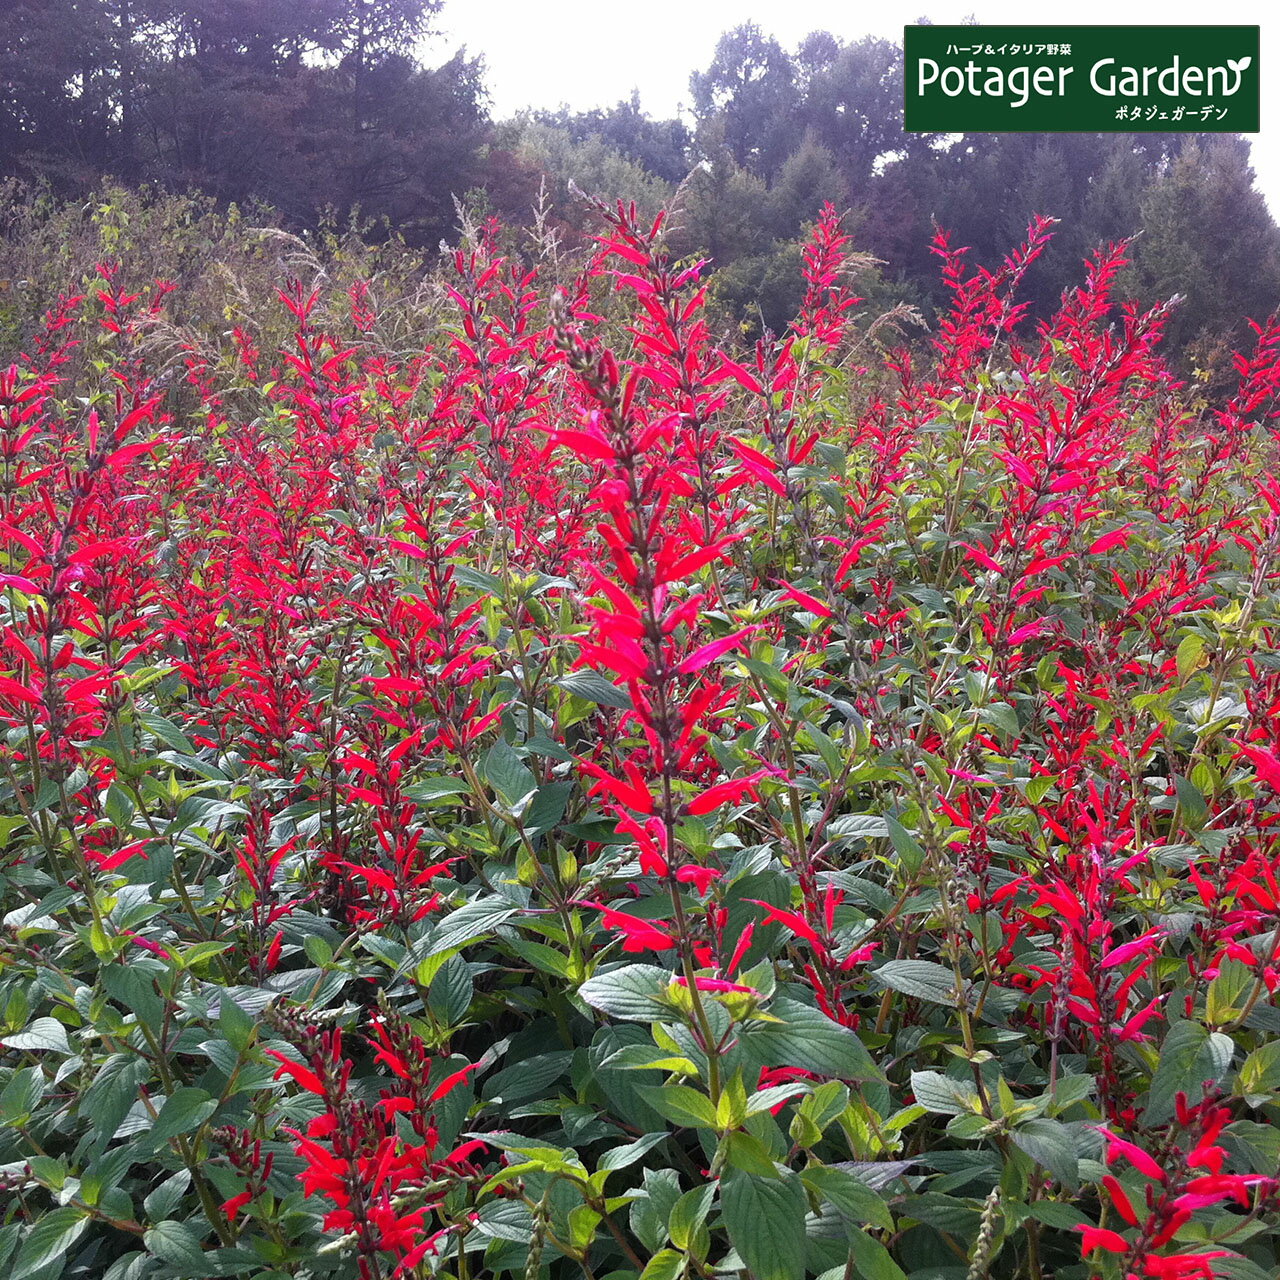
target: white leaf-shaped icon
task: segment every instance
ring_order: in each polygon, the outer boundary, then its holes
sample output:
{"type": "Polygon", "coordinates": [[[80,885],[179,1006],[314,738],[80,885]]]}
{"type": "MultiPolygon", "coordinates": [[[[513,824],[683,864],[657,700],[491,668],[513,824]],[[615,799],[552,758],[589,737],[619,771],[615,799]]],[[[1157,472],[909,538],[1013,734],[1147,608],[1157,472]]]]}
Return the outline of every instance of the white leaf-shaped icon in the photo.
{"type": "Polygon", "coordinates": [[[1247,56],[1240,59],[1229,59],[1227,64],[1230,69],[1238,74],[1242,73],[1250,67],[1252,63],[1252,56],[1247,56]]]}

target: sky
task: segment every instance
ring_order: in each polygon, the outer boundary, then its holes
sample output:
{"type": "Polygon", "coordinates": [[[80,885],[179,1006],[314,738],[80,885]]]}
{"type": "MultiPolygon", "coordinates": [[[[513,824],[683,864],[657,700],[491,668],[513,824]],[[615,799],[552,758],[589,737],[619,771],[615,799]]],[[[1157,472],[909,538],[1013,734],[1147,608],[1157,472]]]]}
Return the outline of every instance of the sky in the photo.
{"type": "MultiPolygon", "coordinates": [[[[847,41],[869,35],[901,39],[903,27],[926,15],[937,24],[958,23],[972,14],[982,24],[1023,24],[1028,16],[1026,0],[879,0],[871,6],[848,0],[537,0],[444,0],[435,52],[445,57],[460,45],[484,57],[492,110],[499,119],[524,107],[585,109],[613,105],[638,89],[642,106],[653,117],[668,117],[689,105],[689,74],[708,65],[720,33],[751,20],[791,50],[812,30],[827,30],[847,41]]],[[[1219,0],[1212,7],[1183,0],[1131,0],[1121,8],[1112,0],[1077,0],[1059,10],[1067,24],[1161,24],[1245,24],[1261,26],[1261,134],[1251,136],[1257,183],[1275,217],[1280,218],[1280,15],[1274,0],[1219,0]]]]}

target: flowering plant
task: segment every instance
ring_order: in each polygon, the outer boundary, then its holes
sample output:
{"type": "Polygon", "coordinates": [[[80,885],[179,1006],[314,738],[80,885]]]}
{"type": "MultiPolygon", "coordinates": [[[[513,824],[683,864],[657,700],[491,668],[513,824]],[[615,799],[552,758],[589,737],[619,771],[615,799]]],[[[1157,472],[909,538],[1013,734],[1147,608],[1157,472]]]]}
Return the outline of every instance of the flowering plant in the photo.
{"type": "Polygon", "coordinates": [[[879,346],[848,280],[848,239],[828,207],[804,247],[804,308],[790,331],[737,350],[718,341],[704,316],[704,263],[673,260],[657,223],[601,206],[598,241],[582,257],[524,252],[497,226],[475,228],[444,266],[437,296],[395,294],[389,270],[344,279],[340,262],[241,303],[230,330],[123,257],[54,301],[0,373],[0,1173],[0,1274],[10,1277],[479,1277],[1024,1280],[1262,1279],[1280,1266],[1280,824],[1280,493],[1276,464],[1280,322],[1260,322],[1223,407],[1197,402],[1157,353],[1168,306],[1140,309],[1110,296],[1125,246],[1104,247],[1051,318],[1026,317],[1016,290],[1053,233],[1044,219],[997,270],[975,269],[943,234],[935,245],[954,304],[919,347],[879,346]]]}

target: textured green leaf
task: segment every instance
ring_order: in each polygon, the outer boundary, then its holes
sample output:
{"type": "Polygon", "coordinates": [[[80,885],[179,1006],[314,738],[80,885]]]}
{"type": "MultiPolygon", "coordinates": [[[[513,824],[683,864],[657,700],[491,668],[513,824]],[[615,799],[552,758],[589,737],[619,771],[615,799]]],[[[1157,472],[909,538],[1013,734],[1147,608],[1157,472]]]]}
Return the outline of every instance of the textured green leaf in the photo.
{"type": "Polygon", "coordinates": [[[492,746],[482,762],[481,771],[482,775],[508,807],[513,807],[536,789],[537,780],[510,744],[500,737],[492,746]]]}
{"type": "Polygon", "coordinates": [[[802,1178],[806,1186],[833,1205],[846,1220],[860,1228],[868,1226],[890,1230],[894,1227],[893,1217],[888,1207],[878,1194],[849,1172],[831,1166],[814,1165],[803,1171],[802,1178]]]}
{"type": "Polygon", "coordinates": [[[678,1085],[661,1086],[639,1086],[637,1091],[654,1109],[677,1125],[685,1127],[716,1129],[716,1109],[706,1095],[688,1086],[678,1085]]]}
{"type": "Polygon", "coordinates": [[[725,1156],[729,1165],[748,1173],[767,1178],[776,1178],[780,1176],[775,1163],[768,1150],[760,1140],[749,1133],[735,1130],[725,1136],[725,1156]]]}
{"type": "Polygon", "coordinates": [[[674,1280],[680,1273],[686,1260],[682,1252],[668,1248],[660,1250],[651,1257],[641,1273],[641,1280],[674,1280]]]}
{"type": "Polygon", "coordinates": [[[639,1160],[649,1151],[667,1139],[669,1135],[665,1132],[644,1135],[633,1142],[610,1148],[599,1160],[598,1168],[605,1170],[617,1170],[628,1166],[639,1160]]]}
{"type": "Polygon", "coordinates": [[[832,821],[827,828],[827,833],[830,838],[851,839],[877,839],[887,837],[889,833],[885,818],[877,814],[857,814],[842,816],[832,821]]]}
{"type": "Polygon", "coordinates": [[[1161,1044],[1158,1063],[1152,1078],[1145,1116],[1147,1124],[1167,1123],[1175,1114],[1177,1093],[1185,1093],[1193,1105],[1200,1101],[1205,1083],[1213,1085],[1221,1080],[1229,1068],[1234,1049],[1233,1041],[1221,1033],[1211,1033],[1200,1023],[1184,1020],[1172,1024],[1161,1044]]]}
{"type": "Polygon", "coordinates": [[[588,1004],[611,1016],[627,1020],[650,1022],[657,1020],[663,1010],[656,999],[670,984],[672,975],[669,971],[648,964],[631,964],[600,974],[582,983],[577,994],[588,1004]]]}
{"type": "Polygon", "coordinates": [[[955,991],[956,979],[952,970],[933,962],[918,960],[893,960],[879,967],[872,975],[879,984],[897,992],[933,1003],[954,1007],[958,1004],[955,991]]]}
{"type": "Polygon", "coordinates": [[[629,710],[634,706],[627,691],[615,685],[597,671],[583,669],[569,674],[553,682],[560,688],[578,697],[603,706],[629,710]]]}
{"type": "Polygon", "coordinates": [[[15,1071],[0,1094],[0,1124],[11,1125],[24,1122],[36,1108],[44,1095],[45,1079],[43,1071],[38,1065],[15,1071]]]}
{"type": "Polygon", "coordinates": [[[1079,1168],[1078,1155],[1070,1130],[1055,1120],[1040,1118],[1030,1120],[1012,1130],[1010,1137],[1019,1148],[1047,1170],[1069,1190],[1075,1190],[1079,1181],[1079,1168]]]}
{"type": "Polygon", "coordinates": [[[86,1229],[88,1220],[82,1211],[72,1206],[65,1206],[53,1210],[39,1219],[27,1234],[7,1276],[7,1280],[22,1280],[37,1273],[47,1265],[64,1256],[86,1229]]]}
{"type": "Polygon", "coordinates": [[[754,1280],[803,1280],[805,1273],[805,1217],[808,1206],[803,1184],[795,1174],[788,1172],[777,1178],[764,1178],[731,1168],[722,1176],[720,1184],[721,1207],[729,1238],[754,1280]]]}
{"type": "Polygon", "coordinates": [[[65,1025],[50,1016],[36,1019],[22,1031],[6,1035],[0,1043],[9,1049],[31,1051],[51,1051],[71,1053],[65,1025]]]}
{"type": "Polygon", "coordinates": [[[203,1272],[204,1254],[199,1237],[191,1227],[184,1223],[173,1221],[166,1221],[158,1224],[145,1233],[144,1242],[148,1250],[164,1261],[186,1269],[188,1275],[197,1275],[203,1272]]]}
{"type": "Polygon", "coordinates": [[[854,1274],[862,1280],[907,1280],[906,1275],[893,1259],[885,1246],[867,1232],[852,1232],[849,1241],[849,1250],[854,1262],[854,1274]]]}
{"type": "Polygon", "coordinates": [[[912,1071],[911,1076],[911,1090],[917,1102],[932,1112],[951,1115],[962,1115],[978,1110],[979,1098],[972,1086],[935,1071],[912,1071]]]}
{"type": "Polygon", "coordinates": [[[213,1114],[219,1104],[205,1090],[192,1087],[181,1087],[167,1098],[160,1111],[150,1132],[150,1139],[155,1143],[192,1132],[213,1114]]]}
{"type": "Polygon", "coordinates": [[[779,1021],[775,1023],[756,1023],[745,1029],[741,1038],[743,1047],[764,1067],[790,1066],[832,1078],[851,1081],[870,1081],[882,1079],[882,1074],[868,1052],[856,1035],[817,1010],[781,996],[770,1004],[767,1012],[779,1021]]]}

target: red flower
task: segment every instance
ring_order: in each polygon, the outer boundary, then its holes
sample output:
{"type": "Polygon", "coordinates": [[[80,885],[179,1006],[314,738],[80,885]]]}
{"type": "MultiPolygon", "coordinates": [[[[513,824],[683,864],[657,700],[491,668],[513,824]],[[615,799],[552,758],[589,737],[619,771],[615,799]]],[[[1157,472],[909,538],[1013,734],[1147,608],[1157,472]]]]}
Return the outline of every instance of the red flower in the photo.
{"type": "Polygon", "coordinates": [[[676,945],[674,937],[662,927],[649,921],[597,904],[591,904],[601,911],[605,926],[623,933],[623,950],[627,952],[662,951],[673,949],[676,945]]]}
{"type": "Polygon", "coordinates": [[[784,925],[799,937],[809,942],[817,948],[825,950],[824,943],[812,926],[797,912],[782,909],[762,900],[745,899],[766,909],[767,923],[777,922],[784,925]]]}
{"type": "Polygon", "coordinates": [[[1129,1249],[1129,1242],[1117,1232],[1094,1226],[1083,1225],[1077,1228],[1083,1234],[1082,1251],[1086,1255],[1099,1248],[1115,1253],[1126,1253],[1129,1249]]]}

